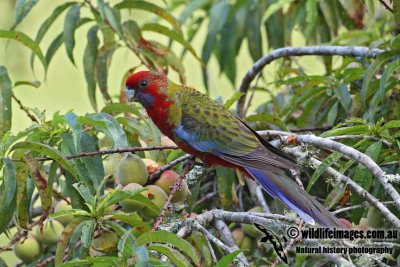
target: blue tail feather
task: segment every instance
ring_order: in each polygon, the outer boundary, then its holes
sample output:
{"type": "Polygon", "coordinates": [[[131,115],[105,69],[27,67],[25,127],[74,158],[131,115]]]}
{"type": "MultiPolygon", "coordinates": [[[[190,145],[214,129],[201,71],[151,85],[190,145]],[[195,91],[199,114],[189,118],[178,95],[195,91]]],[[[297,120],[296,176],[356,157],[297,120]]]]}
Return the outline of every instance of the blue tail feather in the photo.
{"type": "Polygon", "coordinates": [[[277,174],[259,169],[250,167],[246,167],[247,172],[263,187],[263,189],[273,197],[277,198],[283,202],[287,206],[293,210],[307,223],[314,225],[315,221],[324,226],[334,228],[344,228],[343,224],[324,207],[296,184],[293,180],[283,174],[277,174]]]}

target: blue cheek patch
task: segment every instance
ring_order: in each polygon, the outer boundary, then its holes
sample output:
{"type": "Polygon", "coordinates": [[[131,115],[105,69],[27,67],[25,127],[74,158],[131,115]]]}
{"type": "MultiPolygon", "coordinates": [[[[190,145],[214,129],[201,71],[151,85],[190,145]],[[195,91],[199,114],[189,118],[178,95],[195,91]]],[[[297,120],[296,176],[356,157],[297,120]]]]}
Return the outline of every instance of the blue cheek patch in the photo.
{"type": "Polygon", "coordinates": [[[145,106],[153,106],[155,102],[155,100],[154,96],[148,93],[140,93],[138,94],[138,98],[139,98],[141,103],[145,106]]]}

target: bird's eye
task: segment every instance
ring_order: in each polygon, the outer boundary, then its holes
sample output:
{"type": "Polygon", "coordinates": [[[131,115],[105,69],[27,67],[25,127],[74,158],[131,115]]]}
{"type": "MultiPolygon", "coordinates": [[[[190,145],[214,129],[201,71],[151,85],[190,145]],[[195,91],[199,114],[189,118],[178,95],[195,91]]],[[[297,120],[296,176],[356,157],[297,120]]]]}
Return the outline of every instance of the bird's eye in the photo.
{"type": "Polygon", "coordinates": [[[140,86],[143,87],[147,86],[148,82],[147,84],[147,81],[144,80],[140,82],[140,86]]]}

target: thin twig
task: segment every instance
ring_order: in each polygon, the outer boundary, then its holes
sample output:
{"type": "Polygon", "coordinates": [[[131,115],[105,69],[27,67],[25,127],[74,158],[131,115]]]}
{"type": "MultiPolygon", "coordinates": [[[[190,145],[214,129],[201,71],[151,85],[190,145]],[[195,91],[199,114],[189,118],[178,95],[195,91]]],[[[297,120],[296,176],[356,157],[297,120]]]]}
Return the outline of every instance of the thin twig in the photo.
{"type": "Polygon", "coordinates": [[[260,79],[262,75],[262,72],[260,72],[257,77],[251,93],[248,101],[246,106],[244,110],[244,115],[247,114],[249,108],[250,108],[252,100],[253,100],[257,86],[260,79]]]}
{"type": "MultiPolygon", "coordinates": [[[[159,150],[176,149],[180,149],[176,146],[152,146],[148,147],[136,147],[120,148],[103,150],[88,152],[83,152],[76,155],[68,155],[64,157],[67,159],[74,159],[84,157],[90,157],[100,155],[112,154],[117,153],[135,152],[144,151],[159,150]]],[[[52,158],[48,157],[45,157],[41,158],[35,158],[35,160],[39,161],[43,161],[52,160],[52,158]]]]}
{"type": "Polygon", "coordinates": [[[262,211],[266,213],[270,213],[270,210],[264,197],[262,189],[260,185],[257,185],[255,189],[255,193],[257,197],[258,203],[262,209],[262,211]]]}
{"type": "Polygon", "coordinates": [[[361,57],[374,58],[385,50],[375,49],[370,49],[366,47],[348,46],[309,46],[307,47],[290,47],[280,48],[273,51],[259,59],[248,71],[245,75],[240,86],[239,91],[245,94],[238,100],[236,112],[240,118],[244,115],[244,108],[246,97],[247,92],[251,82],[256,76],[265,66],[273,61],[282,57],[299,56],[311,55],[334,56],[334,55],[341,56],[361,57]]]}
{"type": "Polygon", "coordinates": [[[153,184],[158,178],[161,174],[163,172],[166,170],[170,169],[176,165],[192,157],[193,156],[188,154],[174,160],[163,166],[152,174],[151,175],[148,180],[147,184],[153,184]]]}
{"type": "Polygon", "coordinates": [[[191,164],[187,164],[184,168],[182,172],[178,178],[175,182],[165,203],[161,212],[153,226],[152,230],[150,231],[154,232],[156,229],[161,223],[169,206],[174,195],[179,189],[181,185],[182,181],[187,173],[191,170],[192,166],[191,164]]]}
{"type": "MultiPolygon", "coordinates": [[[[195,220],[194,221],[194,227],[199,231],[208,239],[223,250],[225,253],[229,254],[237,250],[238,249],[233,249],[226,245],[221,241],[214,236],[208,231],[200,224],[195,220]]],[[[240,261],[243,266],[249,266],[249,264],[245,258],[239,257],[238,256],[239,263],[240,261]]]]}
{"type": "MultiPolygon", "coordinates": [[[[236,244],[231,232],[225,222],[221,220],[217,219],[216,219],[214,223],[214,224],[216,228],[220,234],[222,241],[233,250],[237,250],[239,249],[237,245],[236,244]]],[[[242,253],[241,253],[236,257],[240,258],[240,261],[249,265],[249,264],[244,254],[242,253]]]]}
{"type": "Polygon", "coordinates": [[[394,13],[392,8],[383,0],[379,0],[379,1],[386,9],[392,13],[394,13]]]}
{"type": "MultiPolygon", "coordinates": [[[[362,208],[368,208],[368,202],[364,202],[364,203],[357,205],[347,207],[336,210],[331,213],[336,214],[344,212],[355,209],[362,208]]],[[[396,203],[393,201],[386,201],[384,202],[380,202],[385,205],[391,205],[396,203]]]]}
{"type": "Polygon", "coordinates": [[[16,97],[14,93],[12,93],[12,97],[17,103],[19,105],[20,109],[24,111],[29,118],[30,118],[32,122],[39,123],[38,119],[30,112],[29,108],[28,108],[22,104],[21,100],[16,97]]]}

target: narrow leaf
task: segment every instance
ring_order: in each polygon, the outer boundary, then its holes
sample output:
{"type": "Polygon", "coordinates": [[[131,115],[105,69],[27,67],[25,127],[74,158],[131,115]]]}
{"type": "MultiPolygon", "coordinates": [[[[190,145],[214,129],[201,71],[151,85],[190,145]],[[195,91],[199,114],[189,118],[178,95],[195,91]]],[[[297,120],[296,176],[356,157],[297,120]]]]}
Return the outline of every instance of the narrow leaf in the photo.
{"type": "Polygon", "coordinates": [[[13,26],[12,29],[14,29],[24,18],[32,9],[39,1],[40,0],[30,0],[27,2],[24,0],[17,0],[16,4],[15,5],[15,16],[16,22],[13,26]]]}
{"type": "Polygon", "coordinates": [[[23,33],[18,31],[10,31],[0,30],[0,38],[4,38],[11,39],[17,41],[21,43],[25,46],[32,50],[33,53],[38,57],[42,64],[45,70],[47,69],[47,63],[45,58],[38,44],[30,38],[30,37],[23,33]]]}
{"type": "Polygon", "coordinates": [[[0,138],[2,138],[4,134],[10,130],[11,129],[12,109],[11,101],[12,93],[12,88],[11,81],[8,74],[7,70],[4,66],[0,65],[0,138]]]}
{"type": "Polygon", "coordinates": [[[99,40],[97,35],[98,27],[97,25],[93,25],[89,30],[87,34],[87,44],[84,51],[83,61],[84,73],[88,88],[88,94],[90,102],[95,111],[97,111],[96,92],[96,79],[95,75],[96,71],[96,63],[98,54],[98,50],[99,40]]]}
{"type": "Polygon", "coordinates": [[[138,9],[150,12],[153,14],[155,14],[160,17],[169,22],[176,30],[181,31],[179,23],[175,20],[175,19],[169,12],[162,8],[158,6],[151,3],[139,0],[135,1],[124,1],[116,5],[115,4],[115,8],[120,9],[138,9]]]}
{"type": "Polygon", "coordinates": [[[184,46],[196,59],[201,60],[193,48],[190,43],[185,40],[181,32],[179,32],[173,31],[166,27],[162,25],[155,23],[146,23],[141,27],[142,31],[149,31],[156,32],[160,34],[164,35],[177,42],[184,46]]]}
{"type": "Polygon", "coordinates": [[[12,162],[9,158],[5,158],[4,161],[3,177],[3,181],[0,187],[0,233],[3,233],[5,229],[7,229],[9,223],[15,210],[16,206],[16,195],[17,191],[16,184],[16,174],[14,166],[12,162]]]}
{"type": "Polygon", "coordinates": [[[29,149],[38,152],[51,158],[58,162],[64,169],[68,171],[74,176],[77,178],[77,174],[72,164],[58,151],[54,148],[45,144],[43,144],[35,142],[24,141],[16,144],[9,150],[12,151],[16,149],[22,149],[27,150],[29,149]]]}
{"type": "Polygon", "coordinates": [[[181,251],[188,255],[195,264],[195,265],[199,265],[199,259],[195,249],[193,247],[189,242],[185,240],[170,232],[164,231],[158,231],[156,232],[148,232],[144,233],[138,237],[135,244],[138,246],[144,245],[149,243],[156,242],[166,243],[174,246],[181,251]]]}
{"type": "Polygon", "coordinates": [[[73,50],[75,46],[75,31],[78,25],[80,18],[80,5],[78,4],[74,4],[68,11],[65,18],[64,25],[63,37],[66,50],[68,56],[72,63],[75,64],[74,60],[73,51],[73,50]]]}

